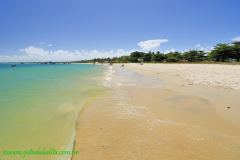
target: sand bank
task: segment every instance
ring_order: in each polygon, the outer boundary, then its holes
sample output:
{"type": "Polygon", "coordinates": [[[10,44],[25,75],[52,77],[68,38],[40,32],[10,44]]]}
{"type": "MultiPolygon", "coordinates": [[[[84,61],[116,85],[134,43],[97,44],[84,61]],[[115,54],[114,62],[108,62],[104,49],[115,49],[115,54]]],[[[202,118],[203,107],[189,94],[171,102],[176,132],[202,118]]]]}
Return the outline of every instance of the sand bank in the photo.
{"type": "MultiPolygon", "coordinates": [[[[79,150],[80,154],[72,159],[90,160],[109,160],[116,159],[127,160],[131,159],[152,160],[166,159],[175,160],[197,159],[212,160],[218,160],[222,159],[235,160],[239,159],[240,155],[240,119],[238,113],[240,113],[239,100],[240,94],[238,89],[229,89],[208,83],[196,83],[196,81],[190,81],[183,76],[177,75],[182,73],[180,68],[184,69],[191,68],[184,65],[180,67],[176,65],[142,65],[128,64],[123,68],[116,66],[110,67],[106,73],[104,84],[108,91],[107,95],[99,98],[86,106],[79,117],[75,149],[79,150]],[[169,69],[163,70],[164,67],[169,69]]],[[[201,65],[190,69],[193,72],[197,72],[201,65]]],[[[207,76],[211,77],[212,71],[202,71],[202,74],[210,73],[207,76]]],[[[213,71],[217,70],[213,65],[213,71]]]]}

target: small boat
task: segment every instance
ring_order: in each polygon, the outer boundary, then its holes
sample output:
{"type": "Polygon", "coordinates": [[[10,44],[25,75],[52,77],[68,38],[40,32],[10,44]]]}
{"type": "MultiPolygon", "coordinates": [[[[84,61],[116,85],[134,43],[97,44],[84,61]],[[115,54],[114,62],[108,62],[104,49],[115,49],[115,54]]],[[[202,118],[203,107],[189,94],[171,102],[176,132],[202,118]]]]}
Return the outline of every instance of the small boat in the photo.
{"type": "Polygon", "coordinates": [[[16,65],[14,64],[12,65],[10,66],[12,67],[16,67],[16,65]]]}

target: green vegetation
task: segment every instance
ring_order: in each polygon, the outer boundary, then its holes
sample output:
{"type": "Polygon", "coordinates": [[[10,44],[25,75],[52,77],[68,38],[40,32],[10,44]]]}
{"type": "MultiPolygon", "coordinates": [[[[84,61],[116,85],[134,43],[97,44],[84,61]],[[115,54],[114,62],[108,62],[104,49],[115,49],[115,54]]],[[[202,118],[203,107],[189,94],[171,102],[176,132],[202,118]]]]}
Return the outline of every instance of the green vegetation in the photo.
{"type": "Polygon", "coordinates": [[[132,52],[129,56],[125,56],[109,58],[100,58],[89,60],[84,60],[79,62],[86,63],[96,63],[94,62],[103,63],[107,63],[105,62],[114,63],[129,63],[127,62],[135,63],[140,61],[147,62],[159,63],[160,62],[213,62],[239,62],[240,58],[240,42],[234,42],[229,44],[227,43],[220,43],[215,46],[212,50],[208,52],[201,50],[191,50],[184,52],[171,52],[166,54],[162,53],[159,52],[161,51],[153,52],[149,52],[147,53],[138,51],[132,52]]]}

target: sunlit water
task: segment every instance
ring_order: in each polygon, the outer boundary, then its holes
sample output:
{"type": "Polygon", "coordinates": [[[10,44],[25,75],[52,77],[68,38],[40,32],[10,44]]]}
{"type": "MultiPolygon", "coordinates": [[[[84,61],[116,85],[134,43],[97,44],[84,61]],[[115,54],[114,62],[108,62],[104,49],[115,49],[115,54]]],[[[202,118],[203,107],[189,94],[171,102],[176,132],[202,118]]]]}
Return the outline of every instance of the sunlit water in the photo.
{"type": "MultiPolygon", "coordinates": [[[[75,126],[78,115],[85,102],[90,98],[100,94],[104,91],[101,80],[104,67],[87,64],[79,64],[73,65],[69,64],[61,65],[19,64],[15,67],[12,67],[8,64],[0,64],[0,159],[19,159],[19,157],[15,156],[10,157],[3,155],[3,151],[12,149],[17,150],[45,148],[66,149],[72,150],[75,133],[75,126]]],[[[51,158],[45,156],[41,159],[61,159],[51,157],[51,158]]],[[[60,156],[64,159],[69,158],[68,156],[60,156]]]]}

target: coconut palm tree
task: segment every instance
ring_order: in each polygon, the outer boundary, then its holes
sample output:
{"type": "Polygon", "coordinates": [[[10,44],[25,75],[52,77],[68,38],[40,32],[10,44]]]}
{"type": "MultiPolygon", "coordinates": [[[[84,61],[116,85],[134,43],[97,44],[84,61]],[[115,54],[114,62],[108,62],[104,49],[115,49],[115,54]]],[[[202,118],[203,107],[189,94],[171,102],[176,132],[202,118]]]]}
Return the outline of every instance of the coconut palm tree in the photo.
{"type": "Polygon", "coordinates": [[[206,58],[205,54],[207,54],[203,51],[195,50],[191,50],[189,51],[184,53],[183,55],[184,59],[185,59],[190,62],[196,62],[205,60],[206,58]]]}
{"type": "Polygon", "coordinates": [[[236,58],[239,63],[240,57],[240,42],[234,42],[232,43],[233,45],[233,52],[234,58],[236,58]]]}
{"type": "Polygon", "coordinates": [[[219,61],[224,62],[225,59],[231,57],[232,52],[232,48],[229,44],[225,43],[220,43],[216,45],[210,54],[210,58],[211,57],[215,59],[217,60],[215,61],[219,61]]]}

